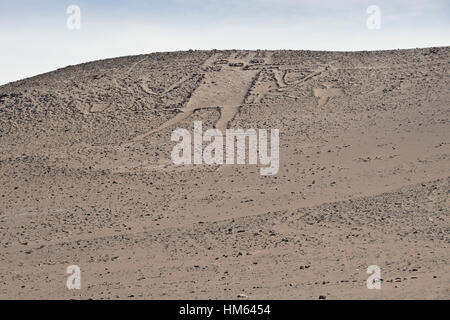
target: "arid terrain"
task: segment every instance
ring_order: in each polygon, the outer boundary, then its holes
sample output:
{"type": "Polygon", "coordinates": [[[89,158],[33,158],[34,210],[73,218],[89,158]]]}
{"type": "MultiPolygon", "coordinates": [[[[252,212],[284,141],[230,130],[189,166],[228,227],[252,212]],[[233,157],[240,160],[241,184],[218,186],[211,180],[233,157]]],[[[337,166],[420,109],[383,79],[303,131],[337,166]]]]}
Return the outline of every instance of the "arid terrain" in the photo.
{"type": "Polygon", "coordinates": [[[0,299],[319,299],[450,299],[449,259],[450,203],[450,47],[435,48],[365,52],[271,51],[193,51],[150,54],[109,59],[71,66],[0,87],[0,299]],[[258,165],[173,165],[171,132],[178,127],[193,131],[193,123],[201,119],[205,128],[280,129],[280,166],[277,175],[261,176],[258,165]],[[66,267],[77,264],[81,269],[81,290],[66,289],[66,267]],[[366,288],[369,265],[381,267],[381,290],[366,288]]]}

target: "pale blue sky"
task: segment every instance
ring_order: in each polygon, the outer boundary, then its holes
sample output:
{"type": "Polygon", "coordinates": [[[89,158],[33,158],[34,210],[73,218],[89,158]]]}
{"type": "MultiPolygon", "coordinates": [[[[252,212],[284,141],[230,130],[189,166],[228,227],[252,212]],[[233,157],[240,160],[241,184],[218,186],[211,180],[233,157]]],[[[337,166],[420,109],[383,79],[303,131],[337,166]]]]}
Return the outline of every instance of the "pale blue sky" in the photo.
{"type": "Polygon", "coordinates": [[[126,1],[108,0],[79,0],[24,1],[0,0],[0,84],[6,83],[73,64],[105,58],[162,51],[197,49],[295,49],[347,51],[408,48],[450,45],[450,1],[446,0],[284,0],[130,0],[126,1]],[[65,10],[71,3],[81,8],[81,30],[69,30],[66,25],[68,15],[65,10]],[[366,10],[369,5],[377,5],[381,10],[381,30],[369,30],[366,25],[367,16],[366,10]]]}

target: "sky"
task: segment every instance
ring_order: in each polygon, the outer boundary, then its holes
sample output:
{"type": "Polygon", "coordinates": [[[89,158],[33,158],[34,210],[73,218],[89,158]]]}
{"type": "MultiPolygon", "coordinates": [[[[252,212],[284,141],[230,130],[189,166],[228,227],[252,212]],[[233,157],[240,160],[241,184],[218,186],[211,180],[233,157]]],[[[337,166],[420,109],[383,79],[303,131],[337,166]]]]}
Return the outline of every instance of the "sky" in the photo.
{"type": "Polygon", "coordinates": [[[348,51],[416,48],[450,45],[450,0],[242,0],[70,0],[0,0],[0,85],[67,66],[100,59],[155,52],[197,49],[280,49],[348,51]],[[69,9],[73,6],[79,7],[79,15],[69,9]]]}

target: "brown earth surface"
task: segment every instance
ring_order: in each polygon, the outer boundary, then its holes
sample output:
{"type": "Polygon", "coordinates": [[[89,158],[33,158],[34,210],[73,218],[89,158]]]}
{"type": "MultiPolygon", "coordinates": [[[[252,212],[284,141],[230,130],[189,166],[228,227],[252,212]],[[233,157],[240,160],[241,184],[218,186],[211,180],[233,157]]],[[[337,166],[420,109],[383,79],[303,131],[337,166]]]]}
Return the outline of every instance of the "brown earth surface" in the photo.
{"type": "Polygon", "coordinates": [[[268,51],[198,51],[159,53],[110,59],[71,66],[0,87],[0,298],[5,299],[116,299],[120,298],[257,299],[317,299],[320,295],[330,299],[354,298],[359,299],[450,299],[449,256],[450,114],[450,47],[420,49],[366,52],[268,51]],[[193,131],[193,122],[201,119],[204,128],[280,129],[280,171],[274,176],[260,176],[258,165],[173,165],[170,155],[173,147],[171,132],[178,127],[193,131]],[[81,269],[81,290],[66,289],[66,267],[77,264],[81,269]],[[381,290],[370,290],[366,288],[367,267],[375,264],[381,268],[381,290]]]}

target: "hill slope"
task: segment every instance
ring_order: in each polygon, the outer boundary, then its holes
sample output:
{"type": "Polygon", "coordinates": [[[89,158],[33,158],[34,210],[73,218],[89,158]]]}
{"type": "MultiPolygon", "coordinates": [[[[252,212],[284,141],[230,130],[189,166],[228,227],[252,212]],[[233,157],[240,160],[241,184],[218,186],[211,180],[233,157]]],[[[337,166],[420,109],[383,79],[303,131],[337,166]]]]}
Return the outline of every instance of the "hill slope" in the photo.
{"type": "Polygon", "coordinates": [[[368,298],[450,298],[448,283],[449,177],[450,47],[424,49],[368,52],[258,51],[200,51],[161,53],[104,60],[73,66],[0,87],[0,240],[0,298],[234,298],[243,293],[250,298],[368,298]],[[177,127],[193,130],[193,121],[202,120],[204,128],[280,129],[280,170],[275,176],[261,176],[257,165],[177,166],[171,162],[171,132],[177,127]],[[80,265],[82,273],[82,290],[65,289],[67,265],[80,265]],[[380,265],[383,281],[381,290],[366,289],[367,266],[380,265]]]}

